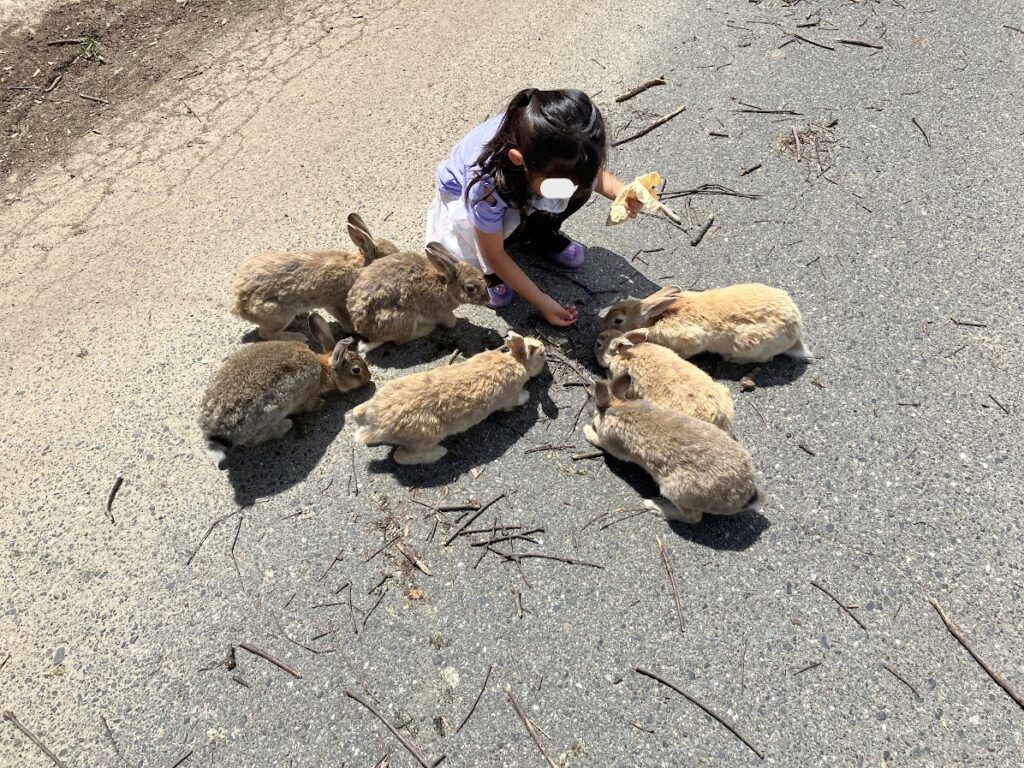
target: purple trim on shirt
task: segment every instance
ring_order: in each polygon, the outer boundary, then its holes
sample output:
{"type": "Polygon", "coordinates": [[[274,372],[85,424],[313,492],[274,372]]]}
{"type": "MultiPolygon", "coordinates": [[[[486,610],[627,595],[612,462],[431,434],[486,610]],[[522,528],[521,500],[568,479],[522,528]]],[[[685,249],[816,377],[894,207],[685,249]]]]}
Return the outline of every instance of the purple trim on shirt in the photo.
{"type": "MultiPolygon", "coordinates": [[[[473,128],[456,144],[448,158],[438,166],[436,179],[439,190],[454,196],[463,196],[476,174],[476,163],[483,148],[496,134],[505,113],[499,113],[473,128]]],[[[483,233],[503,232],[503,218],[509,204],[494,190],[494,181],[489,177],[484,177],[470,187],[466,207],[471,223],[483,233]]]]}

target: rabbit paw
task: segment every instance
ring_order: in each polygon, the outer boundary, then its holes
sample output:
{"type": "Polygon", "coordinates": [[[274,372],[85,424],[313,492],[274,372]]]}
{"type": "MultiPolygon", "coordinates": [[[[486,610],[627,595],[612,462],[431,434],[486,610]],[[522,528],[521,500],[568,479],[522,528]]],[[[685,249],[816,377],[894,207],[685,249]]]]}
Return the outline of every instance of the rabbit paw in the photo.
{"type": "Polygon", "coordinates": [[[586,425],[583,429],[583,433],[586,439],[592,444],[597,447],[601,447],[596,431],[592,425],[586,425]]]}
{"type": "Polygon", "coordinates": [[[363,356],[386,343],[386,340],[370,341],[363,340],[359,342],[357,349],[359,354],[363,356]]]}

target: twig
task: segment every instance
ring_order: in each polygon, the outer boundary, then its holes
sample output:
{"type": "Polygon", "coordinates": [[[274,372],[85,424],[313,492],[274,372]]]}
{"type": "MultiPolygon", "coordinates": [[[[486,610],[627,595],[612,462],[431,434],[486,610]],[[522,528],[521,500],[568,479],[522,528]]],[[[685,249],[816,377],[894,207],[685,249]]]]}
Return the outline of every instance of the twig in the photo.
{"type": "MultiPolygon", "coordinates": [[[[238,524],[236,530],[229,552],[237,574],[240,581],[242,579],[237,559],[235,554],[235,550],[240,533],[241,528],[245,518],[241,515],[238,520],[238,524]]],[[[244,584],[243,586],[243,592],[244,590],[244,584]]]]}
{"type": "Polygon", "coordinates": [[[783,109],[769,109],[757,107],[743,102],[737,102],[744,107],[731,111],[738,113],[777,115],[802,116],[802,113],[793,110],[783,109]]]}
{"type": "Polygon", "coordinates": [[[112,512],[112,506],[116,496],[124,481],[122,476],[118,475],[112,487],[109,491],[105,507],[106,514],[113,525],[115,522],[112,512]]]}
{"type": "Polygon", "coordinates": [[[447,365],[452,365],[461,353],[460,349],[456,348],[451,355],[447,361],[447,365]]]}
{"type": "Polygon", "coordinates": [[[912,117],[911,120],[915,127],[919,130],[923,137],[928,147],[932,147],[931,146],[930,140],[924,128],[920,124],[916,118],[917,117],[912,117]]]}
{"type": "Polygon", "coordinates": [[[0,661],[0,670],[2,670],[10,660],[11,659],[11,655],[9,652],[1,663],[0,661]]]}
{"type": "Polygon", "coordinates": [[[696,247],[702,241],[714,222],[715,217],[713,213],[712,213],[696,235],[690,240],[691,246],[696,247]]]}
{"type": "Polygon", "coordinates": [[[342,554],[343,550],[339,550],[323,573],[319,576],[317,580],[319,581],[324,579],[337,563],[343,560],[342,554]]]}
{"type": "Polygon", "coordinates": [[[804,452],[813,457],[817,455],[812,449],[801,443],[797,446],[804,452]]]}
{"type": "Polygon", "coordinates": [[[1010,410],[1005,406],[991,394],[987,395],[1006,415],[1010,415],[1010,410]]]}
{"type": "Polygon", "coordinates": [[[45,93],[49,93],[53,91],[63,78],[63,74],[58,74],[43,91],[45,93]]]}
{"type": "Polygon", "coordinates": [[[440,512],[460,512],[475,511],[481,508],[480,502],[474,500],[466,503],[443,505],[436,506],[436,510],[440,512]]]}
{"type": "Polygon", "coordinates": [[[80,93],[80,98],[90,101],[107,105],[111,104],[111,102],[105,99],[98,97],[80,93]]]}
{"type": "Polygon", "coordinates": [[[827,50],[834,51],[835,48],[826,44],[815,41],[804,36],[798,33],[791,33],[791,36],[796,39],[805,43],[827,50]]]}
{"type": "Polygon", "coordinates": [[[193,753],[193,750],[189,750],[188,752],[183,755],[180,759],[173,764],[170,768],[178,768],[186,762],[190,758],[193,753]]]}
{"type": "Polygon", "coordinates": [[[399,543],[396,547],[406,560],[417,569],[426,575],[433,576],[433,575],[429,567],[414,551],[406,552],[402,545],[399,543]]]}
{"type": "Polygon", "coordinates": [[[1023,34],[1024,34],[1024,30],[1014,26],[1004,24],[1003,27],[1004,28],[1023,34]]]}
{"type": "Polygon", "coordinates": [[[879,50],[883,49],[883,45],[866,41],[846,38],[838,38],[834,41],[837,43],[853,46],[865,47],[879,50]]]}
{"type": "Polygon", "coordinates": [[[416,760],[424,768],[432,768],[441,761],[431,762],[418,747],[406,738],[376,707],[363,697],[347,688],[344,692],[346,696],[356,701],[378,718],[416,760]]]}
{"type": "Polygon", "coordinates": [[[363,561],[367,564],[384,551],[402,539],[401,534],[397,534],[395,537],[385,542],[386,543],[363,561]]]}
{"type": "Polygon", "coordinates": [[[611,145],[617,147],[641,137],[647,134],[676,117],[684,111],[686,107],[683,105],[677,109],[659,118],[648,126],[633,134],[624,138],[613,141],[611,145]]]}
{"type": "Polygon", "coordinates": [[[487,509],[501,499],[505,497],[505,492],[501,492],[488,502],[480,507],[445,541],[444,546],[447,547],[458,537],[463,529],[467,528],[487,509]]]}
{"type": "Polygon", "coordinates": [[[759,163],[752,166],[741,171],[740,176],[746,176],[755,171],[761,168],[763,164],[759,163]]]}
{"type": "Polygon", "coordinates": [[[934,598],[928,598],[929,602],[936,610],[949,631],[968,652],[989,676],[995,682],[1022,708],[1024,708],[1024,698],[1009,683],[1002,675],[993,669],[981,658],[968,641],[959,627],[934,598]]]}
{"type": "Polygon", "coordinates": [[[867,631],[866,625],[862,622],[860,618],[856,616],[848,606],[844,603],[832,592],[817,581],[811,581],[810,584],[820,590],[830,598],[841,608],[863,629],[867,631]]]}
{"type": "Polygon", "coordinates": [[[493,665],[489,665],[484,681],[479,693],[467,714],[455,732],[457,733],[461,731],[475,711],[476,708],[483,695],[488,683],[492,671],[493,665]]]}
{"type": "Polygon", "coordinates": [[[918,701],[922,701],[922,698],[917,690],[907,679],[897,672],[887,664],[883,662],[882,667],[903,684],[910,690],[918,701]]]}
{"type": "Polygon", "coordinates": [[[524,559],[542,559],[599,569],[605,569],[604,565],[589,562],[585,561],[540,553],[508,553],[492,548],[487,548],[492,552],[502,557],[508,561],[517,563],[524,559]]]}
{"type": "MultiPolygon", "coordinates": [[[[712,183],[706,183],[690,189],[675,191],[669,191],[662,194],[662,199],[671,199],[699,195],[714,195],[729,196],[753,200],[760,199],[762,195],[751,193],[739,192],[723,185],[712,183]]],[[[761,166],[759,165],[753,168],[755,169],[761,166]]]]}
{"type": "Polygon", "coordinates": [[[255,646],[245,643],[238,643],[237,645],[231,646],[225,665],[229,671],[235,669],[236,665],[236,649],[240,648],[249,652],[269,662],[289,674],[294,678],[301,679],[302,675],[297,670],[265,651],[255,646]]]}
{"type": "Polygon", "coordinates": [[[350,478],[351,486],[350,493],[357,498],[359,494],[359,484],[355,462],[354,447],[353,443],[350,447],[350,478]]]}
{"type": "Polygon", "coordinates": [[[39,749],[56,765],[60,768],[67,768],[67,766],[29,730],[19,721],[12,711],[7,710],[2,713],[3,718],[9,721],[39,749]]]}
{"type": "Polygon", "coordinates": [[[822,662],[818,661],[819,662],[814,662],[792,673],[795,675],[803,674],[802,673],[821,666],[822,662]]]}
{"type": "Polygon", "coordinates": [[[100,714],[100,718],[107,736],[112,745],[116,755],[121,764],[127,765],[127,763],[104,715],[100,714]]]}
{"type": "Polygon", "coordinates": [[[537,733],[537,728],[525,712],[515,697],[512,690],[511,685],[506,683],[504,689],[517,714],[526,728],[528,733],[537,746],[545,760],[551,768],[559,768],[558,764],[550,757],[537,733]]]}
{"type": "Polygon", "coordinates": [[[191,554],[186,562],[186,566],[191,565],[194,559],[205,542],[217,526],[226,520],[240,512],[240,510],[236,510],[213,521],[209,526],[207,530],[195,549],[191,554]]]}
{"type": "Polygon", "coordinates": [[[615,103],[622,103],[634,97],[652,87],[658,86],[667,84],[663,74],[658,77],[647,81],[635,87],[615,98],[615,103]]]}
{"type": "MultiPolygon", "coordinates": [[[[538,543],[532,539],[527,538],[535,534],[544,532],[545,528],[539,527],[533,529],[512,533],[496,538],[492,538],[486,541],[473,542],[470,546],[475,547],[488,547],[494,544],[513,540],[524,539],[533,543],[538,543]]],[[[497,533],[497,529],[505,526],[495,526],[488,532],[497,533]]]]}
{"type": "Polygon", "coordinates": [[[86,38],[62,38],[49,41],[45,44],[49,46],[80,45],[86,42],[86,38]]]}
{"type": "Polygon", "coordinates": [[[380,604],[389,591],[386,587],[374,604],[366,614],[363,619],[362,624],[362,629],[365,630],[366,625],[370,617],[375,610],[380,604]]]}
{"type": "Polygon", "coordinates": [[[604,455],[603,451],[595,451],[591,452],[574,454],[570,457],[572,461],[576,461],[599,458],[604,455]]]}
{"type": "Polygon", "coordinates": [[[664,565],[672,592],[679,625],[679,630],[681,634],[685,631],[681,604],[675,579],[669,563],[663,543],[660,537],[656,537],[659,554],[664,565]]]}
{"type": "Polygon", "coordinates": [[[968,327],[983,328],[987,328],[989,324],[976,322],[969,321],[965,321],[955,318],[950,317],[950,320],[954,325],[968,327]]]}
{"type": "Polygon", "coordinates": [[[675,685],[655,673],[637,666],[634,670],[639,674],[650,678],[673,690],[701,709],[707,714],[716,720],[731,732],[747,746],[761,759],[765,760],[765,754],[740,733],[736,726],[731,723],[713,709],[675,685]]]}

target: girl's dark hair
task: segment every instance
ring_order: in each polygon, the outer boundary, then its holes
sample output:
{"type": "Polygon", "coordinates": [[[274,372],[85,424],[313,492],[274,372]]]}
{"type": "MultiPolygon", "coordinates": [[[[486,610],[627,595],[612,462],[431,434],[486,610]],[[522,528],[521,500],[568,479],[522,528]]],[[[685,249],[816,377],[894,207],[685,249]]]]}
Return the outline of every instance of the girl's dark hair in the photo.
{"type": "Polygon", "coordinates": [[[526,171],[542,174],[546,177],[568,177],[581,187],[591,187],[606,158],[606,137],[603,116],[586,93],[576,90],[542,90],[527,88],[516,94],[509,104],[497,133],[483,148],[476,164],[478,170],[469,188],[485,176],[493,178],[496,189],[510,206],[521,211],[527,207],[531,194],[526,171]],[[526,168],[513,164],[507,153],[513,148],[518,149],[524,157],[526,168]]]}

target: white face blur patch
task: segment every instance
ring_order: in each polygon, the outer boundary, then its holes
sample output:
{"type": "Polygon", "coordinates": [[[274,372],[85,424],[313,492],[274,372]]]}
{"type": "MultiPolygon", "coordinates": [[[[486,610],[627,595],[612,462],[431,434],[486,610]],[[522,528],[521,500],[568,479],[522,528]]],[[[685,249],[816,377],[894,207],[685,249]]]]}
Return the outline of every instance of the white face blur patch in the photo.
{"type": "Polygon", "coordinates": [[[573,181],[567,178],[547,178],[542,181],[540,187],[540,194],[546,198],[558,200],[566,200],[572,197],[578,187],[573,181]]]}

